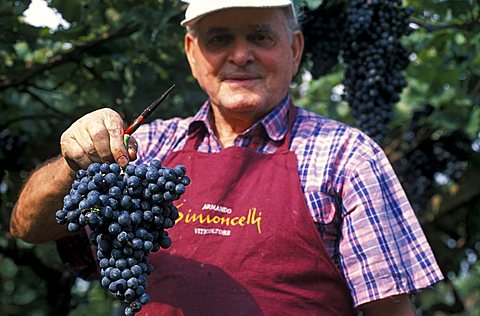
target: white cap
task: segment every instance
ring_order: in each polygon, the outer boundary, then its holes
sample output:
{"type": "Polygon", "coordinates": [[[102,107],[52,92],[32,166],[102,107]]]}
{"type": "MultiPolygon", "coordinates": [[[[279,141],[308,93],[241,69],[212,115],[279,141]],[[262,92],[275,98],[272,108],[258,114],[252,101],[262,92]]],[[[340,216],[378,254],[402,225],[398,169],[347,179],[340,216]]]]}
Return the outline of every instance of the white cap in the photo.
{"type": "Polygon", "coordinates": [[[232,8],[267,8],[282,7],[291,6],[294,12],[293,4],[291,0],[192,0],[188,1],[182,0],[184,2],[188,2],[189,4],[186,10],[185,19],[181,23],[182,26],[186,26],[193,21],[213,12],[225,9],[232,8]]]}

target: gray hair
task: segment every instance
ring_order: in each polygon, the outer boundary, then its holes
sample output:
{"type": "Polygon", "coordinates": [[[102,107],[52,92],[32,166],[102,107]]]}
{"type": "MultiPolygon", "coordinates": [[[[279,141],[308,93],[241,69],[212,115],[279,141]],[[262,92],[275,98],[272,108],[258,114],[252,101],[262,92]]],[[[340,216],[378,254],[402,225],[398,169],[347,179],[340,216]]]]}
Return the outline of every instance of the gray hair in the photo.
{"type": "Polygon", "coordinates": [[[299,20],[299,14],[295,8],[293,4],[292,6],[285,8],[281,9],[283,10],[287,19],[287,25],[292,32],[299,31],[301,30],[301,28],[299,20]]]}

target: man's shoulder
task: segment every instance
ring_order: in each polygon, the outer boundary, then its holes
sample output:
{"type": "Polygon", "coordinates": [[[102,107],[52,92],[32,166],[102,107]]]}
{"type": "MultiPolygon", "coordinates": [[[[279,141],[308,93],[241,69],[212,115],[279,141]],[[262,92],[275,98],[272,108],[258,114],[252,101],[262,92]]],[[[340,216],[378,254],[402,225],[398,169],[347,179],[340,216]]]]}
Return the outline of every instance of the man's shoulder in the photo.
{"type": "Polygon", "coordinates": [[[361,156],[367,156],[376,155],[381,149],[377,143],[364,132],[357,128],[336,120],[332,119],[302,108],[298,108],[296,120],[292,132],[298,146],[314,144],[315,148],[325,150],[339,152],[346,151],[355,153],[361,156]]]}
{"type": "Polygon", "coordinates": [[[347,135],[357,137],[362,136],[366,136],[362,131],[357,128],[351,126],[337,120],[326,117],[312,111],[302,108],[297,108],[296,128],[298,128],[299,132],[314,136],[323,135],[330,135],[334,134],[338,136],[341,135],[347,135]]]}
{"type": "Polygon", "coordinates": [[[169,126],[173,125],[180,126],[187,125],[187,126],[191,123],[193,118],[192,116],[185,117],[181,117],[175,116],[177,117],[173,117],[166,119],[158,119],[151,122],[150,124],[155,124],[159,126],[169,126]]]}
{"type": "Polygon", "coordinates": [[[166,119],[158,119],[154,120],[147,124],[141,126],[138,131],[140,132],[159,133],[163,133],[167,131],[186,131],[192,121],[193,117],[189,116],[184,118],[180,117],[174,117],[166,119]]]}

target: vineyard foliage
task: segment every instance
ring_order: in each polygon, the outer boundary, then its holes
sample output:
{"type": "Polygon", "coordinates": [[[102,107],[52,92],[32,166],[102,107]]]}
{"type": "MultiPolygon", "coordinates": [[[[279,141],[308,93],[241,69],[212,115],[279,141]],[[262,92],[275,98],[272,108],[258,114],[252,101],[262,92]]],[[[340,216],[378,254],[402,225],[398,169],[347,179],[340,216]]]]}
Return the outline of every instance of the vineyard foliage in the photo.
{"type": "MultiPolygon", "coordinates": [[[[446,279],[413,299],[419,315],[478,315],[480,311],[480,133],[480,2],[476,0],[413,0],[407,1],[309,0],[297,2],[308,42],[301,71],[292,84],[291,93],[297,105],[363,129],[366,124],[371,128],[382,124],[380,142],[397,172],[427,235],[446,279]],[[381,57],[391,66],[378,83],[392,86],[398,94],[383,95],[387,120],[376,122],[379,115],[367,118],[354,107],[355,81],[351,66],[358,67],[360,57],[352,55],[351,38],[346,33],[349,12],[356,3],[380,4],[394,1],[396,9],[405,8],[408,30],[396,30],[395,44],[397,55],[381,57]]],[[[180,1],[148,0],[143,1],[121,0],[50,0],[47,4],[68,22],[55,28],[28,24],[24,15],[32,1],[2,1],[0,6],[0,309],[3,315],[118,315],[121,307],[106,295],[97,282],[85,281],[75,277],[62,263],[54,243],[32,245],[11,237],[7,232],[11,211],[22,185],[28,176],[41,162],[58,154],[60,134],[82,114],[104,107],[114,108],[129,122],[174,82],[176,89],[154,114],[154,118],[192,115],[206,98],[190,74],[183,50],[183,30],[179,25],[186,5],[180,1]]],[[[393,26],[386,17],[381,34],[393,26]]],[[[377,42],[370,39],[369,47],[375,47],[377,42]]],[[[374,99],[369,106],[382,102],[374,99]]]]}

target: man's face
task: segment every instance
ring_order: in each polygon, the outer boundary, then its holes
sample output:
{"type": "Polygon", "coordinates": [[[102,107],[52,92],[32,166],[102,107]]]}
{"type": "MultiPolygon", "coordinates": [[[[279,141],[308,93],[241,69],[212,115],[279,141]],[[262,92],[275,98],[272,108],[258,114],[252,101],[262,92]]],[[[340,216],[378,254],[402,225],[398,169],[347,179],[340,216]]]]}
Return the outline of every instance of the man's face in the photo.
{"type": "Polygon", "coordinates": [[[185,48],[193,75],[210,98],[213,105],[224,113],[246,114],[258,119],[269,111],[286,96],[292,77],[296,74],[301,58],[303,47],[303,38],[301,32],[293,32],[288,29],[286,16],[281,9],[256,9],[247,8],[224,10],[208,15],[196,23],[192,32],[187,34],[185,38],[185,48]]]}

